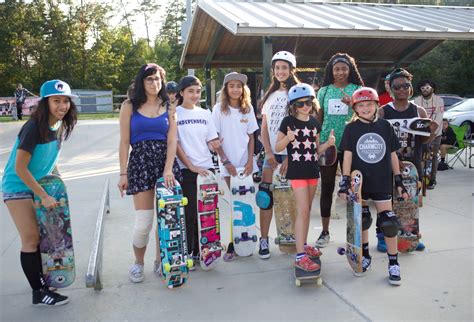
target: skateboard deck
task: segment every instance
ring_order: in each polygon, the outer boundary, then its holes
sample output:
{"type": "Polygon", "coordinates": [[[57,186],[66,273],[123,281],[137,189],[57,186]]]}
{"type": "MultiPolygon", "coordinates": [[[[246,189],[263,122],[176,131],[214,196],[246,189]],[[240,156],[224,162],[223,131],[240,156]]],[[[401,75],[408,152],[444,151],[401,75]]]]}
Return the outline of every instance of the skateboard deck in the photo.
{"type": "Polygon", "coordinates": [[[349,264],[354,273],[363,273],[362,264],[362,186],[363,178],[361,172],[357,170],[351,171],[351,187],[349,191],[349,200],[347,203],[347,215],[346,238],[346,247],[344,248],[339,247],[337,251],[339,255],[346,255],[349,264]]]}
{"type": "Polygon", "coordinates": [[[294,225],[296,218],[296,213],[297,211],[295,198],[289,180],[288,180],[280,174],[280,169],[281,165],[279,165],[273,173],[272,184],[273,196],[274,204],[273,208],[274,212],[277,231],[277,237],[275,238],[275,242],[279,247],[280,251],[284,253],[291,254],[296,252],[294,225]]]}
{"type": "Polygon", "coordinates": [[[410,252],[415,250],[419,242],[419,211],[418,207],[419,203],[418,188],[418,177],[417,170],[413,163],[405,161],[402,162],[404,167],[402,173],[403,183],[408,192],[409,199],[405,201],[398,197],[398,191],[394,187],[394,195],[393,210],[400,219],[401,227],[398,236],[398,248],[399,252],[410,252]]]}
{"type": "Polygon", "coordinates": [[[404,132],[415,135],[426,136],[430,136],[430,126],[431,120],[428,118],[420,118],[416,117],[409,119],[387,119],[393,126],[396,133],[399,132],[404,132]]]}
{"type": "Polygon", "coordinates": [[[319,166],[331,166],[336,162],[337,158],[337,150],[336,146],[329,146],[324,153],[318,156],[318,162],[319,166]]]}
{"type": "Polygon", "coordinates": [[[161,269],[163,280],[168,288],[176,288],[182,286],[186,281],[188,277],[189,268],[193,266],[193,260],[188,258],[188,250],[186,237],[184,205],[187,205],[187,198],[183,197],[182,189],[177,181],[175,187],[169,188],[165,187],[163,178],[159,178],[156,183],[156,205],[158,224],[158,233],[160,245],[161,269]]]}
{"type": "Polygon", "coordinates": [[[262,177],[263,169],[263,165],[265,157],[265,152],[263,148],[262,149],[258,154],[253,157],[255,157],[258,169],[258,172],[254,173],[253,175],[253,179],[255,183],[259,183],[261,181],[262,177]]]}
{"type": "Polygon", "coordinates": [[[243,174],[244,168],[237,168],[237,176],[231,176],[230,187],[230,195],[232,211],[232,233],[235,251],[237,255],[243,257],[252,255],[254,253],[256,244],[258,240],[255,221],[255,188],[252,176],[244,176],[243,174]]]}
{"type": "Polygon", "coordinates": [[[200,251],[200,265],[203,270],[209,270],[215,267],[220,260],[223,248],[221,242],[219,214],[218,201],[218,195],[223,193],[218,188],[216,177],[212,172],[208,172],[208,176],[205,177],[200,175],[197,176],[197,195],[198,217],[198,227],[200,251]]]}
{"type": "Polygon", "coordinates": [[[75,264],[68,198],[65,185],[59,176],[53,175],[47,175],[38,181],[48,195],[54,198],[59,202],[58,206],[52,209],[47,209],[41,205],[41,200],[38,196],[34,196],[36,215],[39,227],[40,239],[40,250],[44,276],[48,286],[58,288],[66,287],[72,284],[75,278],[75,264]]]}
{"type": "Polygon", "coordinates": [[[323,280],[322,279],[320,275],[321,271],[321,260],[318,258],[314,259],[312,259],[313,261],[319,265],[320,265],[320,269],[316,271],[312,272],[305,271],[299,268],[295,268],[294,276],[295,278],[295,285],[299,287],[301,286],[303,282],[315,282],[318,286],[322,285],[323,280]]]}

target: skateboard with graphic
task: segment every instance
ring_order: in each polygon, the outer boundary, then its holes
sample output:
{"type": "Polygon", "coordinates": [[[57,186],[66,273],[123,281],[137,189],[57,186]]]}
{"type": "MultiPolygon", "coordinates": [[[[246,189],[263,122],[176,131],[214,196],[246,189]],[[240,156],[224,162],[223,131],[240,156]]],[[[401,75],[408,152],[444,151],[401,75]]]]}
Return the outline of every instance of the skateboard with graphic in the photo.
{"type": "Polygon", "coordinates": [[[263,165],[265,157],[265,152],[263,148],[263,146],[261,150],[258,154],[257,153],[254,157],[256,160],[258,171],[253,174],[253,180],[255,183],[259,183],[261,181],[263,172],[263,165]]]}
{"type": "Polygon", "coordinates": [[[315,261],[314,262],[320,266],[320,269],[316,271],[311,271],[313,272],[303,270],[299,268],[295,267],[294,278],[295,276],[295,285],[299,287],[304,283],[302,282],[315,282],[318,286],[322,285],[323,281],[320,275],[321,271],[321,260],[318,258],[316,258],[311,260],[315,261]]]}
{"type": "Polygon", "coordinates": [[[357,170],[351,171],[351,187],[349,191],[347,206],[346,248],[339,247],[337,251],[339,255],[346,255],[349,264],[355,275],[363,273],[362,264],[362,189],[363,177],[361,172],[357,170]]]}
{"type": "Polygon", "coordinates": [[[238,256],[245,257],[253,254],[258,240],[256,226],[255,205],[255,189],[253,180],[251,175],[247,176],[243,174],[245,168],[236,168],[237,176],[231,176],[230,187],[230,194],[232,213],[232,233],[234,245],[234,249],[238,256]]]}
{"type": "Polygon", "coordinates": [[[337,159],[337,150],[336,146],[332,145],[327,148],[326,151],[318,156],[318,162],[319,166],[333,166],[337,159]]]}
{"type": "Polygon", "coordinates": [[[272,181],[271,190],[273,190],[273,209],[275,217],[275,221],[277,230],[277,237],[275,238],[275,242],[279,247],[280,251],[284,253],[291,254],[296,252],[294,225],[297,211],[295,197],[291,188],[290,181],[280,174],[281,164],[274,171],[272,181]]]}
{"type": "Polygon", "coordinates": [[[398,236],[398,251],[404,253],[414,251],[418,245],[419,241],[421,237],[419,233],[419,199],[418,190],[419,186],[417,169],[413,163],[405,161],[402,161],[403,167],[401,172],[403,183],[408,193],[409,197],[406,201],[399,197],[397,189],[394,186],[394,193],[393,210],[400,220],[401,226],[398,236]]]}
{"type": "Polygon", "coordinates": [[[161,268],[162,278],[168,288],[176,288],[182,286],[186,281],[188,277],[189,268],[193,266],[193,261],[188,256],[188,250],[186,236],[184,205],[185,207],[188,202],[187,198],[183,196],[181,187],[178,182],[172,188],[167,188],[164,184],[164,178],[159,178],[156,183],[155,192],[156,190],[156,207],[158,226],[158,233],[160,245],[161,268]]]}
{"type": "Polygon", "coordinates": [[[44,277],[48,286],[56,288],[61,288],[66,287],[72,284],[75,278],[75,264],[70,215],[66,186],[59,176],[55,175],[47,175],[38,181],[47,194],[58,201],[58,205],[52,209],[48,209],[41,205],[41,199],[35,195],[34,200],[37,220],[39,228],[40,240],[40,250],[44,277]]]}
{"type": "Polygon", "coordinates": [[[220,226],[218,202],[218,195],[222,195],[222,191],[218,189],[218,184],[215,176],[212,172],[208,171],[208,176],[197,175],[197,196],[198,218],[198,228],[200,251],[200,265],[203,270],[209,270],[213,268],[219,263],[222,253],[223,248],[221,243],[220,226]]]}

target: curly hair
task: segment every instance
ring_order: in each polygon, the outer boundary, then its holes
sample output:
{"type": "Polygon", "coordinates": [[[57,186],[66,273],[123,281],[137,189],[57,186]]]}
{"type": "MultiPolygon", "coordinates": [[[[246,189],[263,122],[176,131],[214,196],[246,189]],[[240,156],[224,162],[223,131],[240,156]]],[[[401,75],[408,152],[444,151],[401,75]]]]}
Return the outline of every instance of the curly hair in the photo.
{"type": "MultiPolygon", "coordinates": [[[[239,99],[239,109],[240,113],[244,114],[248,114],[250,112],[251,104],[251,96],[249,87],[245,84],[242,84],[242,93],[239,99]]],[[[228,86],[229,82],[223,86],[221,90],[221,95],[220,99],[221,107],[221,113],[228,115],[230,114],[230,101],[228,91],[228,86]]]]}
{"type": "Polygon", "coordinates": [[[435,82],[432,81],[428,79],[425,79],[418,82],[416,88],[419,91],[421,91],[421,87],[422,87],[427,84],[431,86],[433,88],[433,92],[436,92],[437,87],[435,82]]]}
{"type": "Polygon", "coordinates": [[[322,87],[327,86],[334,83],[333,67],[336,63],[340,61],[342,62],[349,63],[349,71],[348,82],[357,85],[364,86],[363,80],[359,73],[355,59],[346,53],[335,53],[330,59],[326,65],[324,74],[324,78],[323,82],[322,87]]]}

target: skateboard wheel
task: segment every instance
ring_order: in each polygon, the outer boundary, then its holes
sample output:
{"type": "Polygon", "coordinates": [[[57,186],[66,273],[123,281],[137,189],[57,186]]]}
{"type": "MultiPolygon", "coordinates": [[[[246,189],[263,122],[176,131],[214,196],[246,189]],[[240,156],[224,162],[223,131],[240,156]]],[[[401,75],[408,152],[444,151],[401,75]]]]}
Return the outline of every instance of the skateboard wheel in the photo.
{"type": "Polygon", "coordinates": [[[240,238],[239,237],[235,237],[234,239],[234,243],[237,244],[240,242],[240,238]]]}
{"type": "Polygon", "coordinates": [[[255,242],[259,241],[258,240],[258,237],[255,235],[252,236],[252,241],[255,242]]]}
{"type": "Polygon", "coordinates": [[[193,266],[194,264],[192,259],[187,259],[186,262],[188,268],[194,267],[193,266]]]}
{"type": "Polygon", "coordinates": [[[224,195],[224,190],[220,189],[218,191],[219,196],[220,195],[224,195]]]}
{"type": "Polygon", "coordinates": [[[277,236],[277,238],[275,238],[275,244],[278,245],[280,244],[280,240],[277,236]]]}
{"type": "Polygon", "coordinates": [[[163,266],[164,271],[167,273],[169,273],[171,269],[171,265],[169,263],[165,263],[163,266]]]}
{"type": "Polygon", "coordinates": [[[208,240],[208,238],[206,237],[202,237],[201,240],[201,244],[207,244],[208,240]]]}
{"type": "Polygon", "coordinates": [[[165,201],[162,199],[161,198],[158,202],[159,209],[160,208],[164,208],[165,206],[165,201]]]}
{"type": "Polygon", "coordinates": [[[207,192],[206,191],[202,191],[201,194],[202,198],[206,198],[207,194],[207,192]]]}
{"type": "Polygon", "coordinates": [[[253,186],[250,187],[250,192],[253,193],[255,193],[255,187],[253,186]]]}
{"type": "Polygon", "coordinates": [[[344,255],[345,253],[345,249],[341,247],[338,247],[337,252],[339,255],[344,255]]]}
{"type": "Polygon", "coordinates": [[[188,205],[188,198],[187,197],[183,197],[182,200],[182,205],[184,206],[188,205]]]}
{"type": "Polygon", "coordinates": [[[232,195],[233,195],[237,194],[238,190],[236,188],[232,188],[231,193],[232,191],[232,195]]]}
{"type": "Polygon", "coordinates": [[[323,282],[322,278],[318,278],[316,282],[317,285],[320,286],[324,283],[323,282]]]}
{"type": "Polygon", "coordinates": [[[295,285],[298,287],[302,286],[301,285],[301,281],[298,279],[295,280],[295,285]]]}

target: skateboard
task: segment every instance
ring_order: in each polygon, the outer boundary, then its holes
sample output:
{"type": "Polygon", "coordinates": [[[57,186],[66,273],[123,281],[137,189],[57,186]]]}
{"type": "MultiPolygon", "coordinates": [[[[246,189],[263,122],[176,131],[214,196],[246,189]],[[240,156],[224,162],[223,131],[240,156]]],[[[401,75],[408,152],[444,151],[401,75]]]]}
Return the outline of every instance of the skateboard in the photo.
{"type": "Polygon", "coordinates": [[[295,280],[295,285],[299,287],[301,286],[303,282],[311,282],[309,281],[315,282],[318,286],[322,285],[323,281],[320,275],[321,271],[321,260],[318,258],[314,259],[311,259],[320,266],[320,269],[316,271],[310,272],[295,267],[295,274],[294,272],[295,280]]]}
{"type": "Polygon", "coordinates": [[[256,218],[255,213],[255,187],[251,176],[244,176],[243,172],[245,168],[236,168],[237,176],[231,176],[230,187],[230,193],[232,212],[232,233],[235,251],[237,255],[243,257],[252,255],[255,249],[256,244],[258,240],[255,222],[256,218]]]}
{"type": "Polygon", "coordinates": [[[214,174],[208,171],[208,176],[197,175],[197,195],[198,217],[198,227],[200,250],[200,265],[203,270],[209,270],[215,267],[220,260],[223,248],[221,244],[219,213],[218,202],[218,195],[223,193],[218,189],[218,185],[214,174]]]}
{"type": "Polygon", "coordinates": [[[349,200],[347,203],[347,216],[346,239],[346,248],[339,247],[337,251],[339,255],[346,255],[349,264],[355,274],[359,274],[363,272],[362,265],[362,189],[363,176],[361,172],[355,169],[351,174],[351,187],[349,191],[349,200]]]}
{"type": "Polygon", "coordinates": [[[419,212],[418,205],[419,201],[418,190],[418,176],[416,167],[411,162],[403,161],[403,172],[402,170],[403,183],[409,195],[409,199],[405,201],[402,198],[398,197],[398,191],[394,187],[394,195],[393,210],[397,215],[400,220],[401,226],[398,236],[398,248],[399,252],[410,252],[415,250],[419,242],[420,237],[419,232],[419,212]]]}
{"type": "Polygon", "coordinates": [[[35,195],[34,199],[37,219],[39,227],[40,239],[40,250],[44,277],[48,286],[56,288],[61,288],[66,287],[72,284],[75,278],[75,264],[68,198],[65,184],[58,175],[47,175],[38,181],[48,195],[56,199],[60,203],[56,208],[48,209],[41,205],[41,199],[35,195]]]}
{"type": "Polygon", "coordinates": [[[278,245],[281,252],[289,254],[296,252],[294,225],[296,218],[296,212],[297,212],[295,199],[289,180],[280,174],[281,164],[275,170],[273,174],[272,181],[271,190],[273,190],[273,194],[274,206],[273,206],[277,231],[277,236],[274,243],[278,245]]]}
{"type": "Polygon", "coordinates": [[[220,173],[219,162],[219,158],[217,153],[213,151],[211,151],[212,159],[214,170],[216,174],[220,173]]]}
{"type": "Polygon", "coordinates": [[[404,132],[415,135],[426,136],[430,136],[430,128],[431,120],[428,118],[422,118],[414,117],[416,118],[404,119],[387,119],[393,125],[395,132],[404,132]]]}
{"type": "Polygon", "coordinates": [[[178,182],[172,189],[165,187],[163,178],[159,178],[156,183],[156,205],[158,224],[158,233],[160,244],[161,270],[163,280],[168,288],[176,288],[182,286],[186,281],[188,276],[189,268],[193,266],[193,260],[188,258],[188,250],[186,238],[184,205],[185,207],[188,202],[187,198],[183,197],[182,190],[178,182]]]}
{"type": "Polygon", "coordinates": [[[329,146],[324,153],[319,155],[318,158],[318,162],[319,166],[331,166],[336,162],[337,158],[337,150],[336,146],[329,146]]]}
{"type": "Polygon", "coordinates": [[[265,152],[263,148],[262,149],[258,154],[254,156],[256,159],[257,166],[258,168],[258,172],[254,173],[253,176],[253,180],[255,183],[259,183],[261,181],[262,177],[263,169],[263,165],[265,157],[265,152]]]}

